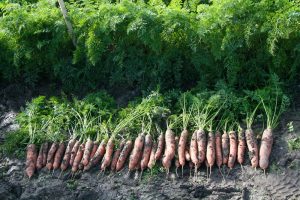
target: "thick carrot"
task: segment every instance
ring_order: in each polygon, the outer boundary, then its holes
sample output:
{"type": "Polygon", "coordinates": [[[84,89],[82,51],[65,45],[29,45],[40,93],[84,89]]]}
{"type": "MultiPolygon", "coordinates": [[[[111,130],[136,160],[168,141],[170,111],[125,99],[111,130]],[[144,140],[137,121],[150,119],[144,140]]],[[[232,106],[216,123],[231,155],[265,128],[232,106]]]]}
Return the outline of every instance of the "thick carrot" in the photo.
{"type": "Polygon", "coordinates": [[[228,162],[229,152],[229,137],[227,132],[225,131],[224,130],[222,137],[222,149],[223,163],[225,166],[228,162]]]}
{"type": "Polygon", "coordinates": [[[130,154],[130,152],[132,149],[132,141],[130,140],[128,140],[125,145],[123,149],[122,150],[117,162],[116,167],[116,171],[120,171],[123,167],[129,154],[130,154]]]}
{"type": "Polygon", "coordinates": [[[37,150],[35,144],[29,144],[27,147],[26,164],[26,170],[25,170],[28,177],[30,178],[32,177],[34,173],[36,168],[37,154],[37,150]]]}
{"type": "Polygon", "coordinates": [[[207,147],[206,156],[207,162],[209,166],[210,170],[210,174],[211,176],[211,171],[213,164],[214,166],[216,153],[215,150],[215,137],[213,132],[211,130],[208,134],[208,138],[207,147]]]}
{"type": "Polygon", "coordinates": [[[207,140],[205,131],[203,130],[197,130],[196,134],[198,150],[198,158],[199,164],[202,164],[204,162],[206,153],[206,144],[207,140]]]}
{"type": "Polygon", "coordinates": [[[183,167],[185,164],[186,159],[185,156],[185,152],[189,133],[186,129],[184,130],[183,130],[180,136],[180,138],[178,148],[178,154],[179,164],[183,167]]]}
{"type": "Polygon", "coordinates": [[[170,129],[168,128],[165,135],[165,143],[166,145],[163,159],[163,163],[162,163],[167,172],[168,175],[169,173],[169,169],[171,165],[171,163],[175,155],[176,149],[175,137],[174,132],[170,129]]]}
{"type": "Polygon", "coordinates": [[[268,168],[269,164],[269,158],[271,153],[273,142],[273,136],[272,129],[270,128],[266,128],[263,133],[262,138],[259,155],[259,164],[260,168],[264,170],[268,168]]]}
{"type": "Polygon", "coordinates": [[[76,141],[75,139],[70,139],[72,140],[69,140],[64,156],[60,167],[62,171],[64,171],[68,168],[71,156],[71,152],[74,145],[76,141]]]}
{"type": "Polygon", "coordinates": [[[165,144],[165,142],[164,133],[161,133],[158,139],[158,143],[157,150],[155,154],[155,159],[156,161],[162,158],[164,148],[165,144]]]}
{"type": "Polygon", "coordinates": [[[152,138],[150,134],[147,134],[145,138],[144,148],[143,151],[141,163],[141,170],[143,170],[147,167],[150,157],[152,146],[152,138]]]}
{"type": "Polygon", "coordinates": [[[105,171],[106,168],[111,164],[113,152],[114,150],[114,138],[112,135],[108,141],[106,148],[105,154],[103,159],[102,162],[101,166],[101,170],[105,171]]]}
{"type": "Polygon", "coordinates": [[[242,129],[240,132],[239,130],[238,137],[238,145],[237,160],[240,165],[242,165],[244,162],[244,156],[246,148],[246,143],[245,139],[244,132],[242,129]]]}
{"type": "Polygon", "coordinates": [[[155,160],[155,154],[157,147],[157,143],[154,141],[152,146],[150,158],[147,166],[148,166],[149,169],[152,169],[154,166],[156,161],[155,160]]]}
{"type": "Polygon", "coordinates": [[[125,141],[124,140],[120,143],[119,147],[114,153],[111,164],[111,171],[115,171],[117,162],[120,156],[122,150],[125,144],[125,141]]]}
{"type": "Polygon", "coordinates": [[[47,162],[46,167],[49,169],[47,170],[51,170],[53,167],[54,157],[59,145],[59,144],[55,142],[52,144],[47,156],[47,162]]]}
{"type": "Polygon", "coordinates": [[[89,138],[88,138],[86,143],[85,146],[83,157],[82,163],[85,167],[89,162],[91,153],[93,146],[93,141],[89,138]]]}
{"type": "Polygon", "coordinates": [[[62,141],[62,143],[60,143],[57,151],[56,151],[53,164],[53,168],[54,170],[59,168],[61,164],[61,161],[65,151],[65,145],[62,141]]]}
{"type": "Polygon", "coordinates": [[[219,168],[219,170],[223,162],[222,153],[222,142],[221,135],[219,131],[217,131],[215,136],[216,146],[216,161],[217,165],[219,168]]]}
{"type": "Polygon", "coordinates": [[[40,148],[36,163],[36,169],[38,170],[42,168],[43,166],[43,145],[45,144],[42,144],[40,148]]]}
{"type": "Polygon", "coordinates": [[[139,162],[142,156],[144,143],[144,135],[143,133],[139,135],[135,140],[134,146],[130,156],[129,163],[129,172],[137,168],[135,167],[139,167],[139,162]]]}
{"type": "Polygon", "coordinates": [[[78,148],[79,150],[80,143],[81,142],[77,140],[74,145],[71,152],[70,163],[69,162],[70,166],[73,166],[73,163],[77,154],[78,148]]]}
{"type": "Polygon", "coordinates": [[[107,141],[103,140],[98,147],[96,152],[92,158],[91,159],[88,165],[84,166],[84,171],[86,171],[90,169],[90,168],[95,166],[96,165],[97,165],[104,155],[106,150],[106,142],[107,141]]]}
{"type": "Polygon", "coordinates": [[[79,147],[74,160],[72,167],[72,171],[73,173],[77,172],[78,168],[79,170],[79,165],[82,159],[85,145],[83,142],[79,147]]]}
{"type": "Polygon", "coordinates": [[[197,138],[197,132],[195,131],[192,135],[191,141],[190,144],[190,153],[189,151],[191,159],[191,161],[195,164],[193,165],[197,166],[199,162],[198,157],[198,153],[197,138]]]}
{"type": "Polygon", "coordinates": [[[43,149],[42,152],[43,150],[43,158],[42,165],[43,167],[46,166],[47,162],[47,158],[48,148],[49,145],[48,142],[43,143],[43,147],[42,145],[43,149]]]}
{"type": "Polygon", "coordinates": [[[237,140],[235,131],[230,131],[229,134],[230,145],[229,156],[228,162],[228,166],[231,170],[233,168],[236,160],[237,152],[237,140]]]}
{"type": "Polygon", "coordinates": [[[93,145],[92,152],[91,150],[90,160],[93,158],[99,146],[99,142],[95,141],[93,145]]]}
{"type": "Polygon", "coordinates": [[[246,137],[247,147],[248,147],[249,155],[252,167],[255,168],[258,166],[259,159],[258,158],[258,150],[257,141],[255,137],[254,138],[254,133],[252,129],[246,129],[245,133],[246,137]]]}

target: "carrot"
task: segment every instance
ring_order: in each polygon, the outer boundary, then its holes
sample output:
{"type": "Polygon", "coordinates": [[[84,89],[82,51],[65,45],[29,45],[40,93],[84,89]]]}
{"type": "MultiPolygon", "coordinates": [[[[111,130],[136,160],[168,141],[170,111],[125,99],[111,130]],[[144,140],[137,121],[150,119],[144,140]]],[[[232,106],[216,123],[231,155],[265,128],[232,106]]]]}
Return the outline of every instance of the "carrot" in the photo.
{"type": "Polygon", "coordinates": [[[185,157],[186,161],[190,161],[191,159],[191,157],[188,149],[186,149],[185,152],[185,157]]]}
{"type": "Polygon", "coordinates": [[[229,152],[229,137],[226,131],[224,131],[222,137],[222,149],[223,163],[225,166],[228,162],[229,152]]]}
{"type": "Polygon", "coordinates": [[[65,171],[67,168],[69,164],[71,156],[71,152],[74,145],[76,141],[75,139],[70,139],[72,140],[69,140],[64,156],[60,167],[62,171],[65,171]]]}
{"type": "Polygon", "coordinates": [[[246,137],[246,141],[249,153],[249,155],[252,167],[255,168],[258,166],[258,161],[259,163],[258,156],[258,150],[257,141],[255,137],[254,138],[254,133],[252,129],[246,129],[245,133],[246,137]]]}
{"type": "Polygon", "coordinates": [[[43,153],[43,158],[42,165],[43,167],[46,166],[47,162],[47,158],[48,148],[49,145],[48,142],[45,142],[42,146],[43,151],[42,149],[43,152],[42,155],[43,153]]]}
{"type": "Polygon", "coordinates": [[[59,145],[57,145],[59,144],[55,142],[52,144],[47,156],[47,162],[46,167],[49,169],[47,170],[51,170],[53,167],[54,157],[59,145]]]}
{"type": "Polygon", "coordinates": [[[164,133],[161,133],[158,139],[158,144],[157,149],[155,155],[155,159],[156,161],[160,159],[162,158],[160,157],[162,157],[165,144],[165,142],[164,133]]]}
{"type": "MultiPolygon", "coordinates": [[[[178,168],[181,166],[179,160],[178,156],[178,152],[175,151],[175,165],[176,169],[175,173],[176,171],[176,176],[179,177],[178,174],[178,168]]],[[[175,141],[176,149],[180,148],[179,147],[179,140],[178,136],[175,137],[175,141]]],[[[182,177],[183,175],[183,165],[182,167],[182,177]]]]}
{"type": "Polygon", "coordinates": [[[151,153],[149,161],[147,166],[148,166],[149,169],[152,169],[154,167],[155,163],[155,153],[157,148],[157,144],[154,140],[151,150],[151,153]]]}
{"type": "Polygon", "coordinates": [[[42,168],[43,166],[43,162],[42,164],[43,160],[43,145],[45,144],[42,144],[40,148],[36,163],[36,169],[38,170],[42,168]]]}
{"type": "Polygon", "coordinates": [[[238,134],[238,143],[237,158],[238,163],[241,165],[244,163],[244,156],[246,148],[246,143],[245,139],[244,132],[243,130],[240,130],[238,134]]]}
{"type": "Polygon", "coordinates": [[[165,136],[165,143],[166,145],[164,155],[163,161],[163,165],[167,172],[168,175],[169,173],[169,169],[171,165],[171,163],[175,155],[176,149],[175,139],[174,132],[169,128],[168,127],[165,136]]]}
{"type": "Polygon", "coordinates": [[[207,141],[205,131],[202,129],[198,130],[197,130],[196,134],[198,150],[198,160],[199,164],[203,163],[205,159],[206,149],[206,143],[207,141]]]}
{"type": "Polygon", "coordinates": [[[178,149],[178,155],[179,163],[182,167],[183,168],[185,164],[186,159],[185,154],[185,153],[187,142],[188,137],[189,133],[187,130],[188,129],[186,129],[182,131],[179,142],[178,149]]]}
{"type": "Polygon", "coordinates": [[[119,156],[116,166],[116,171],[120,171],[123,167],[130,152],[132,148],[132,141],[130,140],[128,140],[125,145],[121,152],[120,156],[119,156]]]}
{"type": "Polygon", "coordinates": [[[212,131],[210,131],[208,135],[207,149],[206,154],[207,163],[208,163],[210,169],[209,178],[211,174],[211,172],[212,168],[213,164],[214,166],[216,153],[215,148],[216,148],[215,145],[215,137],[212,131]]]}
{"type": "Polygon", "coordinates": [[[228,163],[228,167],[231,169],[233,168],[236,160],[237,152],[237,140],[235,131],[231,131],[229,132],[230,146],[228,163]]]}
{"type": "Polygon", "coordinates": [[[189,154],[190,152],[191,161],[194,163],[195,167],[195,171],[197,171],[197,167],[199,162],[198,157],[198,152],[197,137],[197,132],[195,131],[192,135],[191,141],[190,144],[190,150],[189,154]]]}
{"type": "Polygon", "coordinates": [[[86,143],[85,146],[83,157],[82,163],[85,167],[89,162],[91,153],[93,146],[93,141],[89,138],[88,138],[86,143]]]}
{"type": "Polygon", "coordinates": [[[82,159],[85,145],[83,142],[79,147],[74,160],[72,167],[72,171],[73,173],[77,172],[77,171],[79,167],[79,165],[82,159]]]}
{"type": "Polygon", "coordinates": [[[215,136],[216,146],[216,162],[219,169],[220,169],[221,166],[223,162],[222,153],[222,142],[221,135],[219,131],[217,131],[215,136]]]}
{"type": "Polygon", "coordinates": [[[106,148],[105,154],[103,160],[102,159],[101,169],[102,171],[106,171],[104,170],[111,164],[113,152],[114,150],[114,138],[112,135],[108,141],[106,148]]]}
{"type": "Polygon", "coordinates": [[[36,168],[37,154],[37,150],[35,144],[29,144],[27,147],[26,164],[26,170],[25,170],[28,177],[30,178],[32,177],[34,173],[36,168]]]}
{"type": "Polygon", "coordinates": [[[93,146],[90,156],[90,160],[93,158],[98,148],[99,144],[99,142],[95,141],[93,145],[93,146]]]}
{"type": "Polygon", "coordinates": [[[65,145],[62,141],[62,143],[60,143],[57,151],[56,151],[53,164],[53,168],[54,170],[59,168],[61,164],[61,161],[65,151],[65,145]]]}
{"type": "Polygon", "coordinates": [[[106,148],[106,144],[105,140],[103,140],[98,147],[96,153],[94,155],[91,159],[88,165],[84,166],[84,171],[86,171],[98,164],[99,161],[101,160],[105,153],[106,148]]]}
{"type": "Polygon", "coordinates": [[[138,168],[139,162],[142,156],[144,143],[144,133],[140,134],[139,135],[135,140],[133,149],[130,156],[129,163],[129,171],[135,170],[137,166],[138,168]]]}
{"type": "Polygon", "coordinates": [[[117,162],[120,156],[122,150],[125,144],[125,143],[124,139],[120,144],[119,147],[114,153],[111,164],[111,171],[115,171],[117,162]]]}
{"type": "Polygon", "coordinates": [[[147,134],[145,138],[145,142],[142,156],[141,165],[141,169],[142,171],[147,167],[150,157],[152,145],[153,141],[152,143],[152,138],[150,134],[147,134]]]}
{"type": "Polygon", "coordinates": [[[77,154],[78,148],[79,150],[80,143],[81,142],[77,140],[74,145],[71,152],[70,163],[69,162],[70,166],[73,166],[73,163],[77,154]]]}
{"type": "Polygon", "coordinates": [[[259,154],[259,164],[260,168],[264,170],[268,168],[269,164],[269,158],[271,153],[273,142],[273,136],[272,129],[270,128],[268,128],[263,131],[262,139],[259,154]]]}

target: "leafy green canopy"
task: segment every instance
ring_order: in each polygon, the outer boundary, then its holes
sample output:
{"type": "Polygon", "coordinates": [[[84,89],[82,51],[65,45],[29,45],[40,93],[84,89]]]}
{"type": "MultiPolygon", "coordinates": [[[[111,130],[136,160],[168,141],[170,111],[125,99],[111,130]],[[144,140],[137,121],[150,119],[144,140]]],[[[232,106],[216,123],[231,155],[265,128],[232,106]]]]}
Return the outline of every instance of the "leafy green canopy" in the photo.
{"type": "Polygon", "coordinates": [[[146,3],[140,0],[136,3],[125,1],[116,2],[105,0],[100,1],[90,0],[78,1],[70,0],[66,2],[69,16],[74,29],[77,42],[77,46],[73,47],[60,11],[54,1],[45,0],[35,1],[10,1],[0,2],[0,76],[1,80],[10,82],[21,81],[31,85],[38,85],[40,81],[53,81],[62,85],[64,89],[71,92],[94,90],[98,88],[135,88],[141,90],[153,89],[159,84],[163,90],[174,88],[189,88],[197,85],[201,88],[213,87],[216,83],[222,80],[236,88],[251,89],[265,86],[270,73],[275,73],[287,84],[295,83],[299,75],[300,55],[300,8],[296,1],[282,0],[271,1],[267,0],[246,0],[242,1],[230,0],[216,0],[208,4],[203,4],[199,1],[173,1],[150,0],[146,3]]]}

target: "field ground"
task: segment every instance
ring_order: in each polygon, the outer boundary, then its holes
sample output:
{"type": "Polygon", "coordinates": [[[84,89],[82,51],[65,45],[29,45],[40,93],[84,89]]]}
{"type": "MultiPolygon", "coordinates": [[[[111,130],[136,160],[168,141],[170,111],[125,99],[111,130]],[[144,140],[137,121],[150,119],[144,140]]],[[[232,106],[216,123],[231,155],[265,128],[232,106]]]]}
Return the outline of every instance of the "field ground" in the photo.
{"type": "MultiPolygon", "coordinates": [[[[216,166],[213,170],[211,178],[207,179],[205,166],[201,168],[197,178],[189,177],[189,168],[184,169],[184,177],[177,178],[175,174],[175,169],[171,169],[171,174],[167,180],[165,174],[158,167],[154,170],[152,176],[149,171],[144,172],[142,180],[136,179],[134,173],[128,174],[128,169],[116,174],[101,174],[97,177],[99,170],[95,169],[88,173],[78,174],[72,178],[68,171],[59,178],[59,170],[53,173],[43,170],[35,175],[30,181],[24,175],[25,164],[23,160],[5,157],[0,157],[0,199],[107,199],[215,199],[253,199],[258,200],[263,199],[267,200],[272,199],[300,199],[300,150],[290,150],[287,143],[300,136],[300,106],[297,106],[297,100],[295,109],[289,111],[284,115],[278,128],[275,132],[275,137],[271,159],[271,165],[265,176],[261,169],[254,170],[250,166],[248,159],[242,171],[240,166],[236,165],[224,182],[216,166]],[[288,128],[287,124],[293,120],[293,125],[288,128]]],[[[0,142],[3,142],[4,136],[7,132],[18,128],[14,121],[16,114],[25,101],[31,97],[35,93],[22,90],[12,94],[4,91],[13,91],[11,89],[1,90],[0,111],[0,142]]],[[[37,91],[41,94],[44,91],[37,91]]]]}

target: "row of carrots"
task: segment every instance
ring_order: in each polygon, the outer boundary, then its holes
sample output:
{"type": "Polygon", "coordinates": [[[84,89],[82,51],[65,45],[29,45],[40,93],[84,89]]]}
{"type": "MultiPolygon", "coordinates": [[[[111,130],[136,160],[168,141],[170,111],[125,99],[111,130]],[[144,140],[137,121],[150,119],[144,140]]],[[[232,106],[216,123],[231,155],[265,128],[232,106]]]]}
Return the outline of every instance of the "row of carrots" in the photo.
{"type": "Polygon", "coordinates": [[[43,143],[38,154],[36,144],[29,144],[27,147],[26,170],[26,175],[30,178],[34,175],[35,171],[45,167],[49,170],[58,170],[65,171],[70,166],[73,174],[80,170],[86,171],[100,164],[100,170],[104,171],[109,168],[112,171],[119,171],[123,168],[129,156],[128,171],[140,170],[142,171],[147,168],[152,169],[157,161],[161,160],[163,166],[168,174],[173,161],[175,161],[176,171],[179,167],[183,168],[188,161],[191,167],[195,167],[195,172],[204,163],[210,170],[210,175],[212,167],[216,164],[219,168],[223,165],[227,165],[229,169],[233,168],[236,162],[243,165],[246,151],[248,149],[252,167],[257,168],[258,166],[265,171],[269,164],[269,158],[273,142],[272,129],[268,128],[263,132],[261,145],[259,149],[252,129],[241,130],[237,133],[233,131],[221,133],[217,131],[215,133],[211,131],[207,133],[201,129],[190,134],[187,129],[183,130],[179,137],[175,136],[174,132],[168,127],[165,134],[161,133],[156,141],[151,135],[142,133],[138,135],[133,144],[132,140],[122,140],[117,147],[115,136],[110,137],[108,141],[102,140],[102,143],[94,142],[89,138],[84,144],[74,138],[70,139],[67,145],[55,142],[50,145],[47,143],[43,143]]]}

